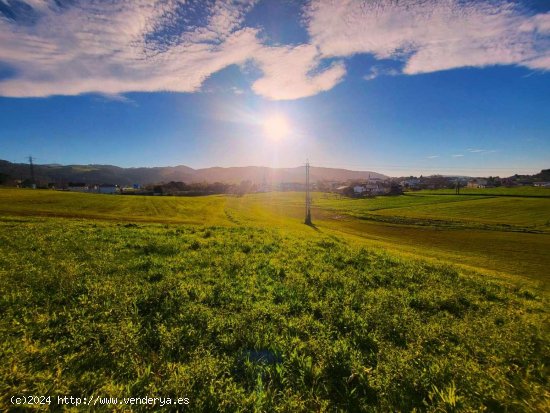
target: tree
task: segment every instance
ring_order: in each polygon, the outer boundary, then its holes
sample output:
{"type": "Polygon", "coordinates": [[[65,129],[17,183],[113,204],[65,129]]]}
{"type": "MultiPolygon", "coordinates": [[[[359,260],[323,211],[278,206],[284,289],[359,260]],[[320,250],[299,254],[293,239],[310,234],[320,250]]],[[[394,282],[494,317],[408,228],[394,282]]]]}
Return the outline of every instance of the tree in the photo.
{"type": "Polygon", "coordinates": [[[11,178],[9,175],[2,173],[0,173],[0,185],[7,183],[11,178]]]}
{"type": "Polygon", "coordinates": [[[403,194],[403,191],[401,185],[400,185],[396,182],[392,181],[390,187],[389,195],[399,195],[403,194]]]}

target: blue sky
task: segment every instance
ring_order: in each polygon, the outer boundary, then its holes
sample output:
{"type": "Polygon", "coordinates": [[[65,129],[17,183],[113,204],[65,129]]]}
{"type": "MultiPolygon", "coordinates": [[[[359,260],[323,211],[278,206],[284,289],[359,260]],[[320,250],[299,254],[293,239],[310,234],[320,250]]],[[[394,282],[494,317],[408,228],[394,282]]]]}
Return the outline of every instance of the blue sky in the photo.
{"type": "Polygon", "coordinates": [[[193,167],[262,165],[280,167],[299,166],[308,158],[314,165],[373,170],[395,176],[432,173],[505,176],[515,173],[534,173],[550,165],[550,7],[547,2],[463,1],[458,0],[410,2],[370,1],[158,1],[100,1],[0,0],[0,158],[20,163],[31,153],[39,163],[83,164],[94,163],[133,166],[187,165],[193,167]],[[285,133],[274,134],[269,129],[274,116],[285,124],[285,133]]]}

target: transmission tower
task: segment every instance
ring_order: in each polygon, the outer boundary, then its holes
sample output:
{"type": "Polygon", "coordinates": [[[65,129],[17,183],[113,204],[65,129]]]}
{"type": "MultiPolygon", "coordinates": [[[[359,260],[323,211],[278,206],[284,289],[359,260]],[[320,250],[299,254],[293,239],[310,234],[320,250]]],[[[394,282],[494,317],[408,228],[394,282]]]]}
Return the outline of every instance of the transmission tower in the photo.
{"type": "Polygon", "coordinates": [[[309,171],[310,165],[308,160],[306,163],[306,197],[305,202],[306,207],[305,222],[303,222],[307,225],[312,225],[311,216],[311,209],[310,211],[311,205],[310,186],[309,171]]]}
{"type": "Polygon", "coordinates": [[[34,173],[33,157],[31,156],[28,157],[29,162],[31,178],[31,184],[32,186],[36,185],[34,173]]]}

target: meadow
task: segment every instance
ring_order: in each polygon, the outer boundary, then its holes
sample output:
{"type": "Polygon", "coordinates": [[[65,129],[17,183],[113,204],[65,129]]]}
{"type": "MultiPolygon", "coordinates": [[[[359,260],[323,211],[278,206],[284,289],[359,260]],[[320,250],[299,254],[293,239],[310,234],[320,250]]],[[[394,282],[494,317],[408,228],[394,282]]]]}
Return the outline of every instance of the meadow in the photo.
{"type": "MultiPolygon", "coordinates": [[[[544,253],[550,249],[550,197],[547,189],[538,189],[539,198],[495,197],[481,194],[477,196],[433,195],[421,192],[395,197],[379,197],[371,199],[357,199],[343,198],[328,194],[315,193],[313,197],[313,214],[319,230],[339,236],[358,239],[366,245],[383,248],[398,255],[420,257],[435,262],[444,262],[486,274],[509,278],[517,282],[535,281],[537,288],[546,288],[550,279],[550,254],[544,253]],[[432,215],[425,211],[434,211],[432,215]]],[[[227,198],[226,209],[231,210],[234,217],[242,216],[239,222],[262,226],[272,225],[286,229],[301,222],[304,214],[302,193],[268,193],[250,195],[243,198],[227,198]]]]}
{"type": "MultiPolygon", "coordinates": [[[[85,395],[107,397],[189,397],[190,403],[183,411],[266,412],[332,411],[353,412],[422,411],[483,411],[540,412],[550,409],[548,303],[549,235],[545,221],[550,199],[540,197],[513,204],[505,197],[418,194],[400,197],[354,200],[314,194],[314,227],[303,226],[303,193],[268,193],[234,197],[218,196],[193,198],[121,196],[0,189],[0,338],[0,410],[17,411],[8,399],[13,395],[85,395]],[[494,214],[472,213],[472,201],[494,209],[494,214]]],[[[96,411],[111,411],[115,406],[102,406],[96,411]]]]}
{"type": "MultiPolygon", "coordinates": [[[[527,186],[508,187],[500,186],[502,187],[484,188],[461,188],[459,193],[463,195],[486,196],[504,196],[509,197],[513,196],[530,197],[550,197],[548,188],[541,187],[527,186]]],[[[438,189],[436,190],[422,190],[421,194],[436,194],[440,195],[445,194],[455,194],[455,189],[438,189]]]]}

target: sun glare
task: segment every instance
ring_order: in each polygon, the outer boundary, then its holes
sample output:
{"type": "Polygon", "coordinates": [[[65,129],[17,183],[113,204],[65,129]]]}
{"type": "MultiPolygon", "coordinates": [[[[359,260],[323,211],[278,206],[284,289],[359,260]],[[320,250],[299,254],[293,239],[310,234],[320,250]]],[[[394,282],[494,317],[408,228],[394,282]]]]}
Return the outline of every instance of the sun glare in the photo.
{"type": "Polygon", "coordinates": [[[284,116],[280,115],[273,115],[266,118],[263,122],[263,126],[264,132],[269,139],[278,140],[285,138],[290,132],[290,128],[289,124],[287,120],[284,116]]]}

